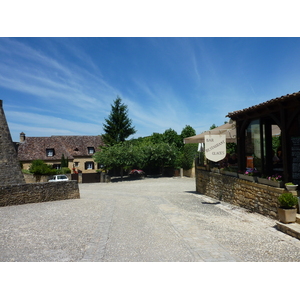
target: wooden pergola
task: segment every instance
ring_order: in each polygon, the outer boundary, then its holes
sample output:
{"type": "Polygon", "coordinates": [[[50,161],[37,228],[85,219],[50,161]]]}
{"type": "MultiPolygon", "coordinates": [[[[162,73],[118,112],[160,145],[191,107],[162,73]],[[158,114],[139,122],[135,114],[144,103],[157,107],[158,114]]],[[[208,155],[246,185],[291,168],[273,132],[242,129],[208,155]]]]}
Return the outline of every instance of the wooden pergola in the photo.
{"type": "Polygon", "coordinates": [[[254,163],[254,167],[258,167],[255,164],[255,158],[258,163],[260,172],[265,175],[271,175],[275,173],[281,172],[284,182],[292,182],[300,184],[300,92],[299,92],[276,98],[242,110],[231,112],[227,116],[236,122],[238,166],[241,171],[246,169],[249,156],[251,156],[251,150],[253,150],[254,163]],[[279,168],[274,168],[272,145],[272,125],[277,125],[281,131],[281,136],[282,166],[279,168]]]}

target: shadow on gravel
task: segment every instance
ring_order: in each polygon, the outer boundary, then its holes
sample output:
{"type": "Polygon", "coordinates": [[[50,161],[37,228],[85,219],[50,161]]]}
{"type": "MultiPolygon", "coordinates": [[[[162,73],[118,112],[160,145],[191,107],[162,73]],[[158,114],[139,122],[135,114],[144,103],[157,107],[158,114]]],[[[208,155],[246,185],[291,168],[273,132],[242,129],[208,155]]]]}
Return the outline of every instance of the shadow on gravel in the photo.
{"type": "Polygon", "coordinates": [[[201,195],[201,194],[195,191],[184,191],[187,193],[196,194],[201,195]]]}
{"type": "Polygon", "coordinates": [[[111,178],[111,182],[118,182],[135,181],[148,179],[152,179],[169,178],[159,175],[147,175],[144,177],[132,177],[125,175],[127,176],[123,176],[123,180],[120,176],[112,177],[111,178]]]}
{"type": "Polygon", "coordinates": [[[219,204],[222,202],[217,201],[219,202],[200,202],[203,204],[207,204],[214,205],[219,204]]]}

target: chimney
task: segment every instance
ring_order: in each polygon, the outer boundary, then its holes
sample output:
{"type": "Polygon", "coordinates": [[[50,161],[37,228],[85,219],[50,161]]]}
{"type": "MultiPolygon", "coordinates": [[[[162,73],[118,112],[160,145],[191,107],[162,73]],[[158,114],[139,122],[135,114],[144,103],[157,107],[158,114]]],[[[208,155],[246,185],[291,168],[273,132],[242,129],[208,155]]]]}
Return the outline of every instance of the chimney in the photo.
{"type": "Polygon", "coordinates": [[[20,135],[20,143],[23,143],[25,141],[26,137],[24,132],[21,132],[20,135]]]}

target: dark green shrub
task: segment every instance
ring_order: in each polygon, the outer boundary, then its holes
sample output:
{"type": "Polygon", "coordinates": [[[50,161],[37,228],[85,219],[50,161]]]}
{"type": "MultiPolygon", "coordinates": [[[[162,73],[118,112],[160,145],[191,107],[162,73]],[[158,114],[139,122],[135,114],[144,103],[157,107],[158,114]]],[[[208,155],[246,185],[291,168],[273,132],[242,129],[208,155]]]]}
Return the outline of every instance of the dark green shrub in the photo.
{"type": "Polygon", "coordinates": [[[56,170],[56,174],[66,174],[71,173],[71,170],[67,167],[63,167],[60,169],[56,170]]]}
{"type": "Polygon", "coordinates": [[[196,153],[197,155],[198,144],[185,144],[182,151],[181,161],[181,165],[183,169],[188,170],[192,168],[195,159],[196,153]]]}
{"type": "Polygon", "coordinates": [[[53,167],[48,165],[42,160],[34,160],[31,165],[29,169],[30,173],[32,173],[36,175],[52,175],[56,174],[56,170],[52,168],[53,167]]]}
{"type": "Polygon", "coordinates": [[[287,209],[295,207],[297,205],[298,201],[297,197],[293,195],[290,193],[282,193],[278,198],[279,203],[281,208],[285,208],[287,209]]]}

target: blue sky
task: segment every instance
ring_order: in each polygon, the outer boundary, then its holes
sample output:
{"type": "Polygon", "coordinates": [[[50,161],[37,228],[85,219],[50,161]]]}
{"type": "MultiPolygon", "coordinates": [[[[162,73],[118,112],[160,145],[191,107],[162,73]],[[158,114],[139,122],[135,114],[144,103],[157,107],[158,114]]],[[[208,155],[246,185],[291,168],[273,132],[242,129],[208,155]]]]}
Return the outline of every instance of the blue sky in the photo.
{"type": "Polygon", "coordinates": [[[133,137],[147,136],[155,132],[163,133],[167,129],[171,128],[180,133],[186,124],[192,126],[198,134],[208,129],[212,124],[221,125],[225,122],[227,113],[254,105],[280,96],[300,91],[300,38],[276,38],[226,37],[178,38],[174,37],[116,38],[103,37],[99,38],[20,38],[0,37],[0,97],[3,101],[6,116],[13,140],[18,142],[20,132],[25,132],[27,136],[78,135],[97,135],[102,133],[104,119],[108,117],[113,102],[119,95],[128,107],[129,115],[137,131],[133,137]]]}

